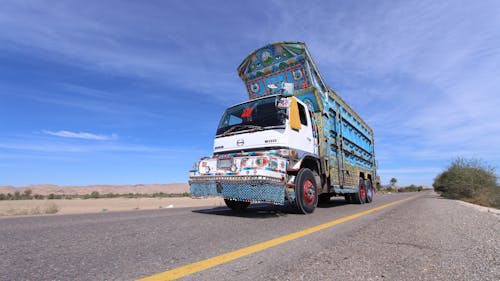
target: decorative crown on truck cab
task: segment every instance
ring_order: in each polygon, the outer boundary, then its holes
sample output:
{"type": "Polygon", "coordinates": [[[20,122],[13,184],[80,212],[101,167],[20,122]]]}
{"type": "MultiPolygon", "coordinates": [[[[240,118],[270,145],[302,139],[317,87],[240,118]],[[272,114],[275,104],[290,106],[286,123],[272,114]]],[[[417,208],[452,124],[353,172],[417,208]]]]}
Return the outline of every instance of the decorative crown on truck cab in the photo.
{"type": "Polygon", "coordinates": [[[318,82],[325,88],[324,84],[317,71],[311,71],[311,69],[317,69],[304,43],[300,42],[280,42],[267,45],[251,53],[238,67],[238,73],[246,86],[250,100],[273,94],[277,94],[280,90],[284,90],[288,86],[293,88],[281,92],[289,93],[303,90],[313,86],[314,81],[311,76],[316,74],[318,82]]]}

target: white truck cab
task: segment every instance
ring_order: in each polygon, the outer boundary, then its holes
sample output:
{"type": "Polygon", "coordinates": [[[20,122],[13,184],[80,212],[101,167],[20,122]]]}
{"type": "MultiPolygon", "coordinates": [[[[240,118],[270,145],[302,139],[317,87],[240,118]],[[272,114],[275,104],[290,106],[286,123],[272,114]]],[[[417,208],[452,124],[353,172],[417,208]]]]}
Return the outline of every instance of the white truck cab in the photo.
{"type": "Polygon", "coordinates": [[[272,95],[245,102],[228,108],[223,114],[215,136],[213,156],[202,158],[190,172],[190,182],[191,188],[198,196],[218,194],[226,199],[226,203],[233,208],[245,208],[251,202],[266,202],[283,205],[285,198],[294,199],[295,193],[292,188],[286,189],[287,182],[291,187],[296,176],[287,174],[287,171],[300,168],[300,160],[309,157],[317,158],[318,144],[318,134],[307,105],[293,96],[272,95]],[[240,200],[246,198],[245,202],[240,200]]]}
{"type": "Polygon", "coordinates": [[[317,133],[313,135],[313,128],[311,119],[311,115],[306,105],[301,101],[293,97],[285,97],[278,95],[274,96],[268,96],[236,105],[231,107],[226,110],[220,122],[216,135],[214,143],[214,153],[223,153],[260,150],[265,149],[280,148],[293,149],[304,153],[317,154],[317,133]],[[295,118],[296,120],[290,122],[290,118],[295,118]],[[293,102],[296,108],[291,108],[293,102]],[[291,111],[295,111],[294,116],[291,111]]]}

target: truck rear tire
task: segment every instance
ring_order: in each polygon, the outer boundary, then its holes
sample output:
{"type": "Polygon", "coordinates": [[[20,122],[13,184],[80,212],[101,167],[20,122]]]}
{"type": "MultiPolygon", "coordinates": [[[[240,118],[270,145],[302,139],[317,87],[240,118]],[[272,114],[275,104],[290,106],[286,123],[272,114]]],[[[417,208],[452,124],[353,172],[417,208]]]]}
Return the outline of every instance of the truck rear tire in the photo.
{"type": "Polygon", "coordinates": [[[362,178],[359,179],[358,187],[358,191],[352,195],[353,202],[357,204],[364,204],[366,201],[366,189],[365,180],[362,178]]]}
{"type": "Polygon", "coordinates": [[[298,211],[305,214],[313,213],[317,205],[318,201],[317,186],[315,178],[313,172],[307,168],[302,168],[298,173],[296,177],[295,184],[295,192],[296,198],[295,200],[298,211]]]}
{"type": "Polygon", "coordinates": [[[240,201],[231,200],[227,199],[224,199],[226,206],[235,211],[244,211],[250,204],[250,202],[240,201]]]}
{"type": "Polygon", "coordinates": [[[365,181],[366,191],[366,203],[371,203],[373,201],[374,191],[370,178],[365,181]]]}

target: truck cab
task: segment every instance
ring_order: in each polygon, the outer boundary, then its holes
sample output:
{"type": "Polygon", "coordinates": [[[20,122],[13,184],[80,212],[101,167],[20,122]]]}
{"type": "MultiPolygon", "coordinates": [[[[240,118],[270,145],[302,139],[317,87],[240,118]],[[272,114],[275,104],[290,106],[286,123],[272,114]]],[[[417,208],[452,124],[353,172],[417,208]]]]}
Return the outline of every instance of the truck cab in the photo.
{"type": "Polygon", "coordinates": [[[313,129],[310,112],[305,104],[301,101],[293,97],[288,97],[280,95],[273,95],[264,97],[236,105],[229,108],[225,111],[222,117],[217,130],[214,143],[214,151],[216,154],[278,148],[294,149],[303,153],[316,154],[318,144],[313,129]]]}
{"type": "Polygon", "coordinates": [[[290,174],[291,170],[298,169],[301,159],[308,157],[317,158],[318,142],[316,128],[307,105],[293,96],[275,95],[270,95],[242,103],[228,108],[223,114],[216,132],[213,156],[204,158],[195,164],[190,173],[190,181],[191,189],[198,196],[218,195],[224,197],[228,206],[235,208],[243,208],[252,202],[266,202],[276,204],[283,204],[286,199],[294,201],[295,197],[295,191],[292,187],[287,189],[285,185],[293,186],[295,176],[290,174]]]}

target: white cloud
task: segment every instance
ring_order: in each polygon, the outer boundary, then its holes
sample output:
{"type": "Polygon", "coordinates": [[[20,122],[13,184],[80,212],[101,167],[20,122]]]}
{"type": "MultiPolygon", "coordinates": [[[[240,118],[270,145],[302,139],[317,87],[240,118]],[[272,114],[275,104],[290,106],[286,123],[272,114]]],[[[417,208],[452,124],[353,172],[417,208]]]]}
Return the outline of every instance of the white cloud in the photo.
{"type": "Polygon", "coordinates": [[[77,132],[79,133],[74,132],[61,130],[62,131],[54,131],[42,130],[42,133],[49,135],[66,138],[74,138],[78,139],[95,140],[101,141],[116,140],[119,136],[115,134],[109,135],[99,135],[91,133],[83,132],[77,132]]]}

